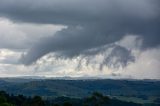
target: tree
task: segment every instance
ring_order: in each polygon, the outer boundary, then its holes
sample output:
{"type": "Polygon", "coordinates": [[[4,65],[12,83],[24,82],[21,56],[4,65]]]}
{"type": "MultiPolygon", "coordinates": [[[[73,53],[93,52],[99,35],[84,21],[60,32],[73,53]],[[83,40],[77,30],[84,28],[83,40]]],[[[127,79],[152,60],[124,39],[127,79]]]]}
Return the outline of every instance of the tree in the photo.
{"type": "Polygon", "coordinates": [[[69,102],[64,102],[63,106],[71,106],[73,105],[69,102]]]}
{"type": "Polygon", "coordinates": [[[5,103],[7,101],[5,97],[4,96],[0,96],[0,104],[3,103],[5,103]]]}
{"type": "Polygon", "coordinates": [[[7,103],[4,103],[0,104],[0,106],[14,106],[11,104],[7,103]]]}
{"type": "Polygon", "coordinates": [[[85,105],[94,106],[100,106],[105,104],[109,104],[110,98],[106,96],[103,95],[103,94],[96,92],[94,92],[91,97],[86,98],[85,105]]]}
{"type": "Polygon", "coordinates": [[[14,106],[12,104],[8,103],[7,104],[7,99],[4,94],[5,94],[3,91],[3,95],[1,91],[0,98],[0,106],[14,106]]]}
{"type": "Polygon", "coordinates": [[[40,96],[35,96],[32,100],[31,105],[34,106],[44,106],[44,102],[40,96]]]}

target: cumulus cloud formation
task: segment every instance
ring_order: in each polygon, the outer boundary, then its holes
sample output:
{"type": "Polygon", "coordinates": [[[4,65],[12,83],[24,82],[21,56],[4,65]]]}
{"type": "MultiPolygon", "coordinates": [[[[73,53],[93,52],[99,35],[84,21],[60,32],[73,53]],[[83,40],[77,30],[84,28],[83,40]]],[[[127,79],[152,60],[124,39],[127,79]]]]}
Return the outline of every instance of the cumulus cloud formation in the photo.
{"type": "MultiPolygon", "coordinates": [[[[44,56],[50,53],[54,53],[55,58],[66,59],[71,59],[81,57],[80,61],[87,58],[86,64],[90,63],[93,58],[98,55],[103,55],[103,59],[99,62],[98,60],[100,69],[103,69],[104,65],[106,65],[111,68],[122,67],[127,67],[130,63],[135,62],[137,58],[135,54],[135,48],[142,52],[151,48],[157,48],[160,44],[160,1],[158,0],[94,0],[90,1],[90,0],[42,0],[36,1],[38,0],[0,0],[0,16],[11,20],[16,23],[23,24],[21,23],[44,24],[42,25],[49,24],[60,25],[64,26],[54,34],[51,36],[45,36],[41,39],[36,40],[35,44],[25,47],[29,50],[23,54],[20,60],[24,65],[31,65],[44,56]]],[[[27,44],[22,43],[26,46],[27,44]]]]}

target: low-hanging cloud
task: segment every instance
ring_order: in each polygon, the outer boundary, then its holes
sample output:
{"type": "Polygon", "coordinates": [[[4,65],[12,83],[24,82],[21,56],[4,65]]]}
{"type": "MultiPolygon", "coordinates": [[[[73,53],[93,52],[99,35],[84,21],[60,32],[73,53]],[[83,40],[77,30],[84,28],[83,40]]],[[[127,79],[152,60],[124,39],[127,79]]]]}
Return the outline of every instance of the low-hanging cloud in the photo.
{"type": "MultiPolygon", "coordinates": [[[[142,49],[154,47],[160,45],[160,29],[159,31],[160,23],[160,4],[159,0],[123,0],[87,0],[44,0],[46,1],[40,0],[39,1],[33,0],[23,0],[23,2],[20,0],[0,0],[0,16],[6,17],[11,19],[17,22],[25,22],[47,24],[59,24],[68,26],[51,37],[44,38],[35,45],[24,55],[23,55],[21,60],[24,64],[28,65],[33,63],[39,59],[43,56],[51,52],[57,53],[60,57],[71,58],[81,55],[89,55],[87,52],[88,50],[96,48],[100,48],[104,46],[109,45],[123,38],[127,34],[131,34],[136,35],[143,39],[142,49]]],[[[104,62],[108,64],[108,61],[112,60],[111,57],[117,57],[118,52],[119,61],[117,62],[122,62],[124,66],[130,61],[134,60],[131,55],[130,51],[123,47],[117,46],[116,49],[104,62]]],[[[102,49],[97,49],[99,53],[102,49]]],[[[91,52],[90,55],[95,53],[91,52]]]]}

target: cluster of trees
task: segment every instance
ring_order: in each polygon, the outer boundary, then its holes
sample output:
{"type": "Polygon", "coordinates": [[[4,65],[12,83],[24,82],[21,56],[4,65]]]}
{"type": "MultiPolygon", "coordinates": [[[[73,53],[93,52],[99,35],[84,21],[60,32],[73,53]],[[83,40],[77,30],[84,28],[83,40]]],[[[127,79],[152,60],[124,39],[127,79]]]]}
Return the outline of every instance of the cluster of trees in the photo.
{"type": "Polygon", "coordinates": [[[3,91],[0,91],[0,106],[141,106],[141,104],[138,104],[129,102],[125,102],[114,99],[110,99],[110,98],[101,94],[97,92],[94,92],[91,96],[84,98],[80,99],[65,97],[61,97],[55,98],[51,100],[43,100],[40,96],[28,97],[27,97],[23,95],[10,95],[3,91]]]}
{"type": "Polygon", "coordinates": [[[44,106],[45,103],[44,102],[40,96],[34,96],[33,98],[22,96],[24,95],[18,95],[16,96],[7,94],[5,91],[0,91],[0,106],[44,106]]]}
{"type": "Polygon", "coordinates": [[[157,98],[153,101],[156,103],[160,104],[160,96],[159,98],[157,98]]]}

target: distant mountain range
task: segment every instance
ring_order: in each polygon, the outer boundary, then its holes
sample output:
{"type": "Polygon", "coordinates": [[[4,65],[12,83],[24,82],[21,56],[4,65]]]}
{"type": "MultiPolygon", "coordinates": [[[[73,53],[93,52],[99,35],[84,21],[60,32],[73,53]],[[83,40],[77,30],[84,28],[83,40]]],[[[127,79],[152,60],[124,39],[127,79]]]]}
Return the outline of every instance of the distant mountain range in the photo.
{"type": "Polygon", "coordinates": [[[74,97],[84,97],[90,95],[92,92],[97,91],[102,93],[106,95],[115,96],[123,96],[121,95],[128,96],[144,96],[142,95],[151,96],[159,96],[160,98],[160,81],[156,80],[121,80],[101,79],[79,79],[81,80],[75,79],[77,80],[68,77],[56,79],[47,79],[39,77],[37,78],[30,77],[27,77],[23,78],[1,78],[0,81],[0,90],[2,90],[6,91],[10,93],[17,94],[23,94],[27,96],[40,95],[40,96],[51,97],[63,96],[74,97]]]}
{"type": "MultiPolygon", "coordinates": [[[[50,79],[48,80],[54,79],[58,80],[56,79],[69,80],[103,80],[107,79],[103,77],[95,77],[97,76],[93,77],[95,76],[91,77],[89,76],[75,77],[66,76],[62,77],[52,77],[38,76],[20,76],[18,77],[0,77],[0,80],[8,80],[6,79],[13,81],[11,80],[23,79],[21,80],[25,79],[30,80],[31,79],[35,80],[40,79],[40,80],[45,79],[50,79]]],[[[160,81],[160,79],[131,79],[133,78],[128,79],[118,78],[120,79],[116,78],[118,79],[110,79],[108,78],[110,80],[121,80],[136,81],[160,81]]]]}

